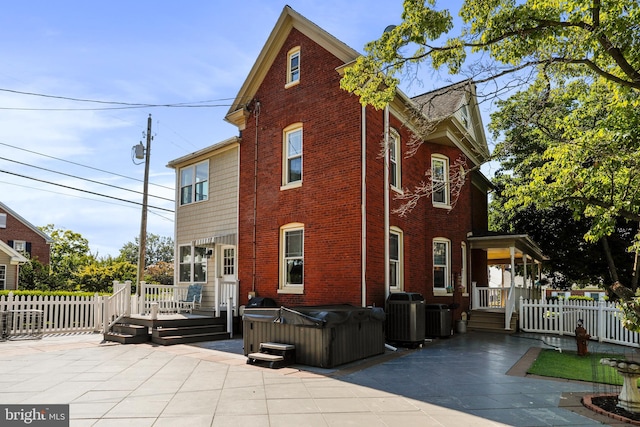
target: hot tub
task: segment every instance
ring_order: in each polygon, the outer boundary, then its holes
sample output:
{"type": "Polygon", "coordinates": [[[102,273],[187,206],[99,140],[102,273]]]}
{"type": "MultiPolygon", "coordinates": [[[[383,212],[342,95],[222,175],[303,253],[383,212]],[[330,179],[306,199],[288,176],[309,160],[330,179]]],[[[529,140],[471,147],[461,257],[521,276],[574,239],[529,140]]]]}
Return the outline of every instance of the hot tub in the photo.
{"type": "Polygon", "coordinates": [[[246,308],[243,315],[243,338],[245,355],[259,351],[260,343],[273,342],[296,345],[296,363],[311,366],[330,368],[357,360],[380,354],[385,353],[384,312],[381,308],[365,308],[346,305],[326,306],[285,308],[246,308]]]}

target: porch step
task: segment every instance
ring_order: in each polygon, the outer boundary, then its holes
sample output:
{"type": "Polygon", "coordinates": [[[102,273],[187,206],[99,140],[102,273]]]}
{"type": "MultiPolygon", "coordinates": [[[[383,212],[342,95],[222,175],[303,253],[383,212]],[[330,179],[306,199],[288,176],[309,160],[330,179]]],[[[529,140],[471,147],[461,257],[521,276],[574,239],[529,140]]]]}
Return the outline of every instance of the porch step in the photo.
{"type": "Polygon", "coordinates": [[[504,322],[505,316],[505,312],[495,311],[472,310],[467,327],[468,330],[475,331],[487,331],[505,333],[509,334],[517,332],[518,322],[518,313],[513,313],[510,323],[510,329],[505,329],[504,322]]]}
{"type": "Polygon", "coordinates": [[[230,335],[227,331],[218,332],[183,334],[178,331],[176,335],[156,336],[152,336],[151,341],[156,344],[165,345],[172,345],[208,341],[213,341],[230,339],[230,335]]]}
{"type": "Polygon", "coordinates": [[[104,334],[102,338],[106,341],[118,342],[124,344],[134,344],[148,342],[150,338],[148,327],[138,325],[122,323],[118,323],[113,326],[111,331],[104,334]]]}
{"type": "Polygon", "coordinates": [[[269,342],[260,344],[260,351],[256,353],[251,353],[247,355],[248,359],[246,363],[261,366],[266,366],[270,368],[281,368],[295,363],[295,346],[290,344],[269,342]]]}

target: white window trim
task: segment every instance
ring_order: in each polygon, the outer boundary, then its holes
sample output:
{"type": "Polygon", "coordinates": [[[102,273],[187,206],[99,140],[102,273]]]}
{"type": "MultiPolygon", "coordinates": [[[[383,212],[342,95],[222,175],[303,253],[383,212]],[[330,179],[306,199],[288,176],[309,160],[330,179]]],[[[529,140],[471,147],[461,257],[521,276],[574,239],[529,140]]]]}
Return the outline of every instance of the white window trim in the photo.
{"type": "Polygon", "coordinates": [[[287,55],[287,72],[285,88],[286,89],[296,85],[300,83],[301,67],[301,63],[300,46],[293,47],[295,48],[290,49],[287,55]],[[297,55],[298,59],[298,65],[297,69],[298,75],[297,79],[294,80],[292,75],[293,71],[291,66],[292,58],[297,55]]]}
{"type": "MultiPolygon", "coordinates": [[[[404,288],[404,237],[403,232],[399,227],[392,226],[390,229],[390,235],[393,234],[398,236],[398,257],[397,280],[398,286],[390,286],[390,292],[401,292],[404,288]]],[[[389,261],[391,264],[391,257],[389,261]]]]}
{"type": "Polygon", "coordinates": [[[208,273],[207,269],[208,261],[205,256],[203,260],[197,263],[195,253],[197,248],[205,249],[206,254],[206,248],[192,245],[194,244],[184,244],[178,246],[178,265],[177,278],[179,283],[204,283],[208,281],[208,273]],[[195,281],[195,265],[202,264],[204,265],[204,272],[205,276],[204,280],[195,281]],[[189,265],[189,280],[187,281],[181,280],[181,272],[180,270],[182,265],[189,265]],[[188,261],[182,263],[181,252],[181,248],[189,248],[189,252],[188,261]]]}
{"type": "Polygon", "coordinates": [[[468,289],[468,259],[467,246],[465,242],[461,242],[462,265],[461,270],[461,283],[463,296],[469,296],[468,289]]]}
{"type": "Polygon", "coordinates": [[[393,144],[393,150],[389,149],[390,184],[392,189],[402,194],[402,170],[401,141],[399,133],[394,129],[390,129],[389,135],[390,141],[394,141],[393,144]],[[394,176],[392,179],[391,172],[391,166],[392,162],[396,167],[394,176]],[[395,184],[392,183],[394,177],[395,179],[395,184]],[[393,159],[395,156],[395,162],[393,159]]]}
{"type": "Polygon", "coordinates": [[[27,251],[27,245],[26,241],[20,240],[14,240],[13,243],[13,248],[15,251],[24,255],[27,251]]]}
{"type": "Polygon", "coordinates": [[[0,264],[0,271],[4,271],[4,274],[0,274],[0,290],[6,290],[7,288],[7,282],[6,284],[7,278],[7,274],[8,268],[7,270],[7,265],[3,264],[0,264]]]}
{"type": "Polygon", "coordinates": [[[277,293],[282,294],[304,294],[304,224],[300,223],[291,223],[280,227],[279,236],[279,285],[277,293]],[[295,231],[302,230],[303,234],[303,245],[302,249],[303,253],[302,257],[303,263],[303,284],[299,285],[287,284],[286,282],[285,245],[285,236],[287,232],[295,231]]]}
{"type": "Polygon", "coordinates": [[[7,227],[7,214],[5,213],[0,213],[0,228],[4,228],[3,229],[7,227]]]}
{"type": "Polygon", "coordinates": [[[178,196],[179,202],[179,206],[184,206],[191,205],[195,203],[206,202],[209,198],[209,183],[210,179],[209,160],[205,160],[191,165],[180,168],[179,175],[180,179],[179,186],[179,191],[178,196]],[[202,165],[206,165],[207,177],[207,193],[202,200],[196,200],[196,184],[198,184],[196,170],[197,172],[197,167],[202,165]],[[183,203],[182,196],[182,190],[185,186],[182,181],[182,172],[187,169],[192,169],[193,182],[189,185],[192,189],[190,201],[183,203]]]}
{"type": "Polygon", "coordinates": [[[432,191],[432,203],[434,207],[447,209],[451,209],[450,192],[450,169],[449,158],[443,155],[433,154],[431,160],[431,169],[432,191]],[[444,162],[444,170],[443,172],[444,178],[445,202],[438,202],[434,200],[435,191],[433,190],[434,186],[434,162],[444,162]]]}
{"type": "Polygon", "coordinates": [[[447,292],[447,288],[452,286],[451,281],[451,240],[444,238],[438,237],[433,239],[432,246],[432,283],[433,291],[434,295],[438,295],[443,296],[452,294],[451,292],[447,292]],[[446,253],[445,278],[445,286],[442,288],[436,288],[435,283],[435,274],[434,274],[436,266],[434,256],[435,256],[434,247],[436,243],[445,243],[447,248],[446,253]]]}
{"type": "Polygon", "coordinates": [[[301,187],[304,175],[304,132],[302,123],[295,123],[283,129],[283,148],[282,183],[281,190],[284,190],[301,187]],[[301,176],[300,180],[288,182],[289,170],[289,162],[288,139],[288,135],[298,131],[300,131],[301,145],[300,162],[301,160],[301,176]]]}

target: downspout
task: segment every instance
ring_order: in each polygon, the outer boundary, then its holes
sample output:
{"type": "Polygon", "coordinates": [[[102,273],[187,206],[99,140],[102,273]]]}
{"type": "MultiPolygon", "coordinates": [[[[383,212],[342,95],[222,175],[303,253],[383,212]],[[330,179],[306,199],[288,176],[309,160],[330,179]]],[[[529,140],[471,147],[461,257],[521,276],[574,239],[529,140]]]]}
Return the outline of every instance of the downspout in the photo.
{"type": "Polygon", "coordinates": [[[361,222],[361,307],[367,307],[366,267],[367,257],[367,233],[366,229],[367,225],[366,217],[367,209],[366,166],[366,107],[362,105],[361,110],[361,170],[361,222]]]}
{"type": "Polygon", "coordinates": [[[390,186],[389,171],[389,106],[387,105],[384,110],[384,264],[384,271],[385,277],[384,281],[385,285],[385,303],[388,298],[390,293],[390,243],[389,241],[390,237],[389,198],[389,186],[390,186]]]}
{"type": "Polygon", "coordinates": [[[260,110],[260,102],[256,101],[254,109],[255,123],[254,159],[254,180],[253,215],[253,221],[252,252],[253,250],[252,259],[252,292],[255,297],[256,289],[256,268],[257,246],[257,191],[258,169],[258,130],[260,110]]]}

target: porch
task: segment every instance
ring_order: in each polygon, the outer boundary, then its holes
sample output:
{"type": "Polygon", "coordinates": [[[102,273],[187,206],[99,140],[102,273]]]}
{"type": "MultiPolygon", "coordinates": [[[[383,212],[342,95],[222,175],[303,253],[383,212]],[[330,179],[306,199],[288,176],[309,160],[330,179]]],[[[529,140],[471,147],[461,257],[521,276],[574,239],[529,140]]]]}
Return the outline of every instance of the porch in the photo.
{"type": "Polygon", "coordinates": [[[500,283],[496,286],[478,286],[476,282],[472,282],[471,310],[468,328],[472,330],[484,330],[511,333],[516,332],[518,323],[518,302],[522,298],[526,300],[541,300],[544,291],[540,286],[542,263],[548,259],[537,245],[529,236],[517,234],[511,235],[492,233],[486,233],[482,235],[469,235],[470,248],[486,252],[487,266],[500,266],[502,273],[500,283]]]}

